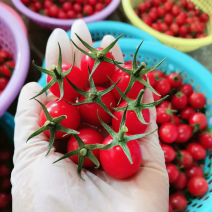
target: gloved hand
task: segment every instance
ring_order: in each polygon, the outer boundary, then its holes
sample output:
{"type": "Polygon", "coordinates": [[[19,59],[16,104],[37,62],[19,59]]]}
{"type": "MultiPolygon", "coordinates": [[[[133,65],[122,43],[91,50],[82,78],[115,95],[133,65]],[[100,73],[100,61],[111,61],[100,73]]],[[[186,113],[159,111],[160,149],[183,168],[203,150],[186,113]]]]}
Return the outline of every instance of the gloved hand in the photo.
{"type": "MultiPolygon", "coordinates": [[[[42,108],[35,100],[28,100],[34,96],[41,90],[41,86],[36,83],[28,83],[22,90],[19,99],[17,111],[15,119],[15,143],[14,168],[11,178],[12,183],[13,209],[14,212],[110,212],[168,212],[168,197],[169,187],[168,176],[166,170],[163,152],[159,144],[158,136],[156,132],[153,134],[139,140],[143,158],[141,166],[138,172],[130,178],[125,180],[120,180],[114,179],[107,175],[104,171],[98,170],[91,172],[86,170],[82,170],[82,176],[86,181],[81,180],[77,173],[77,166],[69,158],[61,161],[55,164],[51,164],[63,155],[56,152],[54,147],[46,158],[45,155],[48,148],[48,142],[49,138],[43,133],[33,138],[26,143],[27,138],[35,131],[39,128],[39,118],[42,108]]],[[[156,112],[154,107],[150,111],[152,124],[148,128],[148,132],[152,131],[157,128],[156,121],[156,112]]],[[[43,94],[36,98],[45,105],[55,96],[43,94]]],[[[153,98],[150,91],[146,89],[144,97],[144,102],[152,102],[153,98]]],[[[106,44],[111,37],[110,37],[104,39],[106,44]]],[[[72,58],[67,58],[67,62],[71,62],[72,58]]],[[[120,51],[117,44],[114,48],[120,51]]],[[[113,52],[114,57],[117,53],[113,52]]],[[[64,56],[64,53],[63,48],[62,53],[64,56]]],[[[103,48],[105,43],[102,43],[103,48]]]]}

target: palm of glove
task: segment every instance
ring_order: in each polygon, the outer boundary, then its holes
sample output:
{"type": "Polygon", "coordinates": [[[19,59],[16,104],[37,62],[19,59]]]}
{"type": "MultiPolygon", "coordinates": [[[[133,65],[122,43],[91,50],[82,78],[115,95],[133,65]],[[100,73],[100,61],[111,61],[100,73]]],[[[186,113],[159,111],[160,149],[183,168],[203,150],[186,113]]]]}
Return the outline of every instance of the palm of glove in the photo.
{"type": "MultiPolygon", "coordinates": [[[[12,181],[13,187],[12,191],[13,199],[13,212],[29,211],[48,212],[56,211],[71,212],[120,212],[135,212],[139,211],[152,212],[158,211],[163,212],[168,211],[168,192],[169,186],[167,173],[165,167],[163,152],[160,147],[157,132],[140,140],[140,146],[142,150],[143,159],[140,170],[133,176],[129,179],[123,180],[117,180],[110,177],[100,170],[96,170],[92,172],[85,170],[82,171],[82,176],[86,181],[81,180],[77,173],[77,166],[69,159],[65,159],[55,164],[51,164],[63,155],[56,152],[54,148],[50,151],[49,155],[45,157],[49,144],[48,139],[43,133],[33,138],[26,144],[27,137],[39,128],[39,117],[41,110],[41,106],[34,100],[28,100],[42,89],[37,83],[30,83],[24,87],[21,93],[15,119],[16,124],[15,135],[15,148],[14,163],[15,167],[12,173],[12,181]]],[[[151,117],[152,123],[148,128],[149,133],[157,128],[155,120],[156,116],[154,107],[151,111],[151,117]]],[[[36,98],[45,105],[51,100],[44,94],[36,98]]],[[[147,90],[144,97],[145,102],[150,102],[153,100],[151,92],[147,90]]]]}

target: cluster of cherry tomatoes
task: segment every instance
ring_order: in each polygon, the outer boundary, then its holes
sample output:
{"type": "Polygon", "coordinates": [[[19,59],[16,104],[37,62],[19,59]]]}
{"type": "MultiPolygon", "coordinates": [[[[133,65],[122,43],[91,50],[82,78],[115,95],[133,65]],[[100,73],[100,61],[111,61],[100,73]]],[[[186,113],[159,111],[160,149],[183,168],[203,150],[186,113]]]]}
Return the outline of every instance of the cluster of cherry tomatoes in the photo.
{"type": "Polygon", "coordinates": [[[0,211],[4,211],[2,210],[4,207],[5,211],[11,211],[11,203],[12,199],[11,192],[11,187],[10,176],[12,169],[12,155],[13,155],[11,147],[7,146],[8,144],[7,138],[1,128],[0,131],[0,139],[1,137],[0,144],[0,211]]]}
{"type": "MultiPolygon", "coordinates": [[[[172,73],[168,75],[165,74],[160,71],[154,71],[149,73],[150,84],[163,96],[169,93],[169,99],[165,100],[158,105],[156,109],[157,113],[157,123],[159,126],[159,137],[161,142],[161,146],[164,152],[166,164],[166,168],[169,176],[170,188],[170,212],[175,211],[184,211],[187,206],[187,201],[183,192],[187,189],[191,195],[199,197],[203,196],[208,190],[208,184],[205,178],[199,162],[206,158],[206,150],[212,150],[212,135],[210,131],[207,131],[207,120],[205,115],[201,112],[205,106],[206,102],[205,96],[199,92],[195,92],[190,84],[183,84],[182,77],[179,73],[172,73]]],[[[155,96],[155,100],[161,97],[155,96]]]]}
{"type": "Polygon", "coordinates": [[[40,0],[21,0],[23,4],[27,6],[28,8],[37,13],[39,13],[45,16],[54,18],[63,19],[76,19],[92,15],[97,13],[104,9],[108,4],[110,4],[112,0],[40,0]]]}
{"type": "Polygon", "coordinates": [[[167,35],[172,36],[191,39],[194,38],[202,38],[207,36],[206,31],[206,25],[209,20],[209,14],[205,13],[199,9],[196,9],[194,3],[188,0],[146,0],[141,3],[135,11],[135,12],[143,21],[145,23],[154,29],[158,31],[167,35]]]}
{"type": "Polygon", "coordinates": [[[15,63],[13,62],[11,54],[8,51],[4,50],[0,47],[0,96],[4,89],[7,85],[12,74],[13,70],[15,66],[15,63]]]}

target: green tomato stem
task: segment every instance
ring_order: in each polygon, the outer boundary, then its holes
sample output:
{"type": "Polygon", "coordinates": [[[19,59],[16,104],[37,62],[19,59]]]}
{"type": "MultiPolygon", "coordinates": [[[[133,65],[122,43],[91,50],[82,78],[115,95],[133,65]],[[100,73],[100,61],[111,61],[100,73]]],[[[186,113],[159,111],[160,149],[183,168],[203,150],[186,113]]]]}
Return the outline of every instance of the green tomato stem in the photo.
{"type": "Polygon", "coordinates": [[[122,126],[122,127],[118,135],[118,140],[121,141],[122,141],[126,132],[128,132],[128,128],[126,126],[122,126]]]}

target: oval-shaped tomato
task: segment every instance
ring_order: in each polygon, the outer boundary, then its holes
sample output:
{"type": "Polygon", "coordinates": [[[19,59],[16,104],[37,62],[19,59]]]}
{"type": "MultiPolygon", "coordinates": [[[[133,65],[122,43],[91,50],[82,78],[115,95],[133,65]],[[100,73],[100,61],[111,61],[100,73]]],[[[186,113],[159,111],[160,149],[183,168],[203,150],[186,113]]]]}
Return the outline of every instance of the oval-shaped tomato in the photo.
{"type": "MultiPolygon", "coordinates": [[[[76,86],[82,90],[84,90],[86,85],[87,79],[84,73],[78,67],[74,66],[71,72],[66,77],[76,86]]],[[[80,95],[78,92],[73,89],[66,78],[64,78],[63,81],[64,94],[63,98],[68,101],[73,100],[80,95]]],[[[60,97],[60,91],[58,83],[57,83],[50,87],[50,90],[55,96],[60,97]]],[[[62,65],[62,72],[64,72],[71,68],[72,66],[72,64],[64,63],[62,65]]],[[[48,75],[47,78],[47,83],[49,83],[51,81],[52,77],[48,75]]]]}
{"type": "Polygon", "coordinates": [[[185,211],[187,207],[187,201],[185,197],[181,194],[180,193],[176,193],[169,196],[169,201],[170,201],[173,208],[173,210],[175,210],[181,212],[185,211]]]}
{"type": "Polygon", "coordinates": [[[190,179],[194,177],[204,177],[204,173],[202,169],[198,166],[196,165],[192,165],[190,168],[186,169],[186,175],[188,179],[190,179]]]}
{"type": "MultiPolygon", "coordinates": [[[[60,124],[65,127],[68,128],[75,130],[77,130],[78,127],[80,123],[81,117],[80,118],[80,113],[77,107],[75,106],[70,105],[63,100],[61,100],[58,102],[57,103],[58,99],[55,100],[50,102],[46,105],[46,107],[50,115],[54,118],[62,115],[66,115],[68,117],[64,119],[63,119],[60,124]]],[[[43,126],[47,120],[43,110],[42,111],[40,115],[40,126],[43,126]]],[[[55,139],[60,139],[67,138],[62,136],[66,134],[66,133],[58,131],[57,130],[55,137],[55,139]]],[[[50,132],[48,131],[43,132],[49,137],[50,137],[50,132]]]]}
{"type": "MultiPolygon", "coordinates": [[[[86,145],[97,144],[101,144],[104,140],[101,134],[95,130],[93,129],[87,128],[77,131],[81,134],[78,135],[82,140],[85,144],[86,145]]],[[[68,152],[73,151],[79,148],[78,144],[73,135],[69,140],[68,144],[67,149],[68,152]]],[[[95,167],[95,165],[90,159],[86,158],[83,163],[83,166],[84,168],[95,167]]],[[[96,149],[92,151],[92,152],[97,159],[99,160],[99,149],[96,149]]],[[[80,157],[76,155],[69,158],[75,163],[78,164],[78,158],[80,157]]]]}
{"type": "MultiPolygon", "coordinates": [[[[127,143],[132,159],[133,163],[131,164],[121,147],[119,145],[107,150],[100,150],[100,161],[103,168],[105,172],[109,175],[114,178],[120,179],[124,179],[129,177],[135,174],[138,170],[140,166],[142,160],[142,156],[138,141],[136,140],[132,140],[127,143]]],[[[113,140],[111,136],[109,136],[104,140],[103,144],[105,145],[110,144],[113,140]]],[[[129,136],[131,134],[125,133],[129,136]]]]}
{"type": "Polygon", "coordinates": [[[189,103],[192,107],[196,109],[200,109],[204,107],[206,103],[206,99],[204,95],[198,92],[194,92],[190,95],[189,99],[189,103]]]}
{"type": "Polygon", "coordinates": [[[179,175],[179,172],[176,166],[175,165],[170,163],[171,164],[166,164],[166,168],[169,178],[169,182],[170,184],[175,182],[177,179],[179,175]]]}
{"type": "Polygon", "coordinates": [[[172,185],[175,189],[181,190],[182,189],[186,186],[187,180],[186,175],[184,173],[180,172],[179,173],[178,178],[176,180],[172,185]]]}
{"type": "MultiPolygon", "coordinates": [[[[97,111],[99,112],[99,115],[103,122],[107,123],[105,124],[110,124],[112,119],[112,116],[107,113],[102,107],[95,103],[90,103],[88,104],[84,104],[79,106],[79,108],[82,118],[88,123],[93,124],[91,125],[101,126],[101,124],[98,118],[97,111]]],[[[116,107],[117,105],[117,101],[111,92],[109,92],[104,95],[101,99],[103,102],[112,113],[113,111],[111,107],[116,107]]],[[[97,91],[101,91],[106,89],[102,87],[96,87],[97,91]]],[[[84,96],[80,96],[79,101],[80,102],[84,101],[85,99],[85,97],[84,96]]],[[[89,91],[91,89],[89,88],[85,91],[89,91]]]]}
{"type": "Polygon", "coordinates": [[[202,177],[195,177],[191,178],[188,182],[187,187],[189,192],[194,196],[202,196],[206,194],[208,190],[208,184],[206,180],[202,177]]]}
{"type": "MultiPolygon", "coordinates": [[[[137,134],[141,134],[145,132],[148,126],[148,125],[141,123],[139,119],[137,117],[136,113],[133,111],[127,111],[126,114],[126,120],[125,124],[128,129],[128,133],[133,134],[131,135],[137,134]]],[[[120,125],[122,117],[123,117],[124,111],[116,111],[115,110],[114,115],[117,119],[112,118],[112,126],[114,130],[114,131],[118,132],[119,130],[120,125]]],[[[150,116],[149,109],[143,109],[142,112],[144,119],[148,124],[150,121],[150,116]]],[[[117,107],[123,107],[127,106],[127,102],[123,102],[117,107]]]]}
{"type": "Polygon", "coordinates": [[[201,134],[200,133],[199,140],[201,145],[207,149],[211,150],[212,148],[212,135],[210,133],[206,132],[201,134]]]}
{"type": "Polygon", "coordinates": [[[192,156],[195,160],[200,160],[205,159],[206,155],[206,151],[204,147],[197,143],[190,143],[186,148],[186,149],[192,156]]]}
{"type": "Polygon", "coordinates": [[[178,158],[177,160],[177,164],[180,166],[184,166],[182,167],[187,168],[191,167],[192,163],[193,163],[193,159],[191,153],[185,150],[180,150],[181,154],[182,154],[182,158],[178,158]]]}
{"type": "MultiPolygon", "coordinates": [[[[115,84],[119,79],[121,79],[117,85],[117,86],[123,93],[126,90],[130,81],[130,75],[126,73],[119,69],[114,73],[113,77],[112,75],[112,80],[115,84]]],[[[137,81],[133,84],[133,85],[131,89],[127,94],[126,96],[132,99],[136,99],[141,89],[143,89],[144,85],[141,83],[137,81]]],[[[115,96],[117,100],[119,100],[121,96],[120,95],[116,88],[115,87],[112,91],[113,95],[115,96]]],[[[122,66],[127,69],[132,69],[132,65],[129,64],[127,65],[122,66]]],[[[143,79],[146,80],[146,78],[147,77],[143,76],[143,79]]],[[[112,82],[111,85],[113,85],[112,82]]]]}
{"type": "Polygon", "coordinates": [[[180,114],[181,118],[185,120],[189,120],[190,117],[194,114],[195,114],[195,110],[191,107],[187,107],[183,109],[180,114]]]}
{"type": "Polygon", "coordinates": [[[192,133],[192,127],[186,124],[179,124],[177,127],[178,131],[178,135],[176,141],[176,142],[181,143],[187,142],[191,137],[192,133]]]}
{"type": "MultiPolygon", "coordinates": [[[[97,68],[96,69],[92,76],[93,79],[95,84],[99,84],[98,85],[106,83],[106,82],[109,81],[108,75],[111,79],[116,70],[116,66],[117,65],[106,62],[101,62],[97,68]]],[[[81,70],[83,71],[83,75],[85,75],[88,80],[89,75],[88,68],[88,65],[91,72],[92,71],[95,61],[95,60],[86,55],[84,55],[81,61],[81,70]]],[[[109,51],[106,56],[107,58],[111,59],[111,54],[109,51]]],[[[94,48],[99,51],[103,49],[103,48],[100,47],[94,48]]],[[[91,53],[90,51],[89,53],[91,53]]]]}
{"type": "Polygon", "coordinates": [[[196,113],[192,115],[191,117],[190,115],[189,122],[190,125],[194,125],[198,124],[200,126],[198,126],[200,130],[202,130],[206,128],[207,126],[207,119],[205,115],[201,113],[196,113]]]}
{"type": "Polygon", "coordinates": [[[167,163],[169,163],[175,159],[176,154],[174,149],[173,148],[173,147],[166,145],[161,145],[161,147],[164,153],[165,161],[167,163]]]}
{"type": "Polygon", "coordinates": [[[159,135],[162,141],[164,141],[166,143],[172,143],[176,140],[178,135],[178,131],[176,125],[172,123],[168,123],[170,122],[166,123],[165,123],[160,126],[159,131],[159,135]]]}

